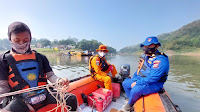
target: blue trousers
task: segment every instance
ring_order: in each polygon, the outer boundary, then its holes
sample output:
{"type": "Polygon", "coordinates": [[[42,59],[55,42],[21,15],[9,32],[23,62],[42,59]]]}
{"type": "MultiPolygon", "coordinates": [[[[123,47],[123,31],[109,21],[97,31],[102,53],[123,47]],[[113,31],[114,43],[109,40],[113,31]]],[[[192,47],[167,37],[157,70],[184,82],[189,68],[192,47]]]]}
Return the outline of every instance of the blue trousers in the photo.
{"type": "Polygon", "coordinates": [[[146,85],[141,85],[137,84],[132,88],[131,89],[131,85],[134,81],[135,82],[137,81],[133,79],[125,79],[125,81],[123,81],[122,85],[128,98],[129,98],[129,100],[128,104],[132,105],[143,95],[145,95],[159,92],[162,88],[155,83],[146,85]]]}

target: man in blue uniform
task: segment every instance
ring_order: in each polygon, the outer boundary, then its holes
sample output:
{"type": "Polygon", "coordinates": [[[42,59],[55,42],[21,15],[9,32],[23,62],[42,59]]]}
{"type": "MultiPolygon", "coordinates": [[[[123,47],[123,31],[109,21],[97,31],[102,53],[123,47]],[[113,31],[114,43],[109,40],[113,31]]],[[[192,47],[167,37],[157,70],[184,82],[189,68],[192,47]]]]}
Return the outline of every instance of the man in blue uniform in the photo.
{"type": "Polygon", "coordinates": [[[131,79],[126,79],[122,84],[126,94],[129,99],[128,105],[127,103],[124,108],[124,109],[128,111],[133,110],[133,106],[136,101],[141,97],[139,96],[150,94],[159,92],[163,87],[164,82],[167,80],[168,73],[169,69],[169,64],[168,55],[167,57],[164,53],[160,53],[158,49],[159,45],[160,47],[161,45],[156,37],[148,37],[143,44],[140,45],[140,47],[143,47],[144,54],[141,56],[138,67],[137,71],[136,71],[131,79]]]}

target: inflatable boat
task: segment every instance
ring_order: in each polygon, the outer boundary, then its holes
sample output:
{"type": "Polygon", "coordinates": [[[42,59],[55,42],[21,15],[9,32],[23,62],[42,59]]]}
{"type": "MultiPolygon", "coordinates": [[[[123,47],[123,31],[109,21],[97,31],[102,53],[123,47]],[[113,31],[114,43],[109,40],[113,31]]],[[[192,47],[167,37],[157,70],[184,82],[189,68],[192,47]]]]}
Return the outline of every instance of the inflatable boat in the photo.
{"type": "MultiPolygon", "coordinates": [[[[123,92],[117,99],[116,97],[116,102],[112,102],[110,99],[108,104],[106,104],[108,102],[106,101],[102,101],[109,99],[104,99],[102,95],[100,95],[100,91],[97,95],[98,99],[94,99],[96,103],[97,104],[91,105],[89,104],[91,93],[96,94],[95,91],[96,91],[105,87],[104,86],[103,82],[97,81],[92,78],[93,77],[88,76],[86,77],[80,78],[73,81],[69,84],[70,88],[69,88],[68,92],[73,94],[76,95],[77,99],[78,99],[79,107],[77,111],[82,112],[94,112],[100,110],[99,112],[125,112],[123,109],[124,105],[128,102],[124,96],[123,97],[123,92]],[[97,103],[99,99],[103,102],[102,105],[98,105],[98,103],[97,103]],[[106,108],[104,105],[105,103],[106,105],[106,108]]],[[[177,105],[174,104],[166,91],[161,91],[161,92],[143,96],[135,103],[134,108],[134,112],[180,112],[180,110],[177,105]]],[[[51,104],[44,107],[37,111],[38,112],[42,112],[50,110],[56,107],[56,104],[51,104]]],[[[109,96],[113,97],[114,96],[112,92],[112,95],[109,96]]],[[[108,92],[110,90],[107,90],[107,94],[108,92]]],[[[108,98],[111,99],[113,98],[108,98]]]]}
{"type": "MultiPolygon", "coordinates": [[[[80,112],[125,112],[123,108],[128,102],[128,100],[126,100],[126,97],[122,87],[121,84],[124,80],[124,79],[129,78],[130,72],[130,65],[126,64],[125,64],[121,66],[120,72],[118,77],[116,79],[118,80],[114,80],[112,81],[116,83],[112,83],[113,91],[105,89],[104,90],[104,86],[103,82],[98,81],[93,78],[89,75],[75,79],[70,81],[69,88],[68,92],[73,94],[77,96],[79,106],[77,111],[80,112]],[[113,96],[114,97],[116,98],[116,102],[112,102],[112,101],[113,96]]],[[[171,98],[170,97],[164,89],[158,93],[151,94],[143,96],[142,96],[138,99],[134,105],[134,112],[181,112],[180,108],[172,102],[171,98]]],[[[39,110],[39,112],[44,112],[56,107],[56,104],[51,104],[39,110]]]]}

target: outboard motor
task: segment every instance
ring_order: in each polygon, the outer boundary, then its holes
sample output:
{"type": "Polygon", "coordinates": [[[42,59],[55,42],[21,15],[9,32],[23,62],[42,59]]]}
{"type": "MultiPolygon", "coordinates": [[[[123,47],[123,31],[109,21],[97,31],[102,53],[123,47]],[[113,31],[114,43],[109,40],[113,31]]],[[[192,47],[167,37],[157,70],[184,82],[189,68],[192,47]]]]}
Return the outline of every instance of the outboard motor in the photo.
{"type": "Polygon", "coordinates": [[[121,92],[124,92],[124,90],[122,86],[122,82],[127,78],[131,78],[130,75],[130,65],[128,64],[123,64],[122,66],[121,64],[120,71],[119,75],[121,76],[119,76],[114,79],[113,78],[113,82],[118,83],[120,83],[121,88],[121,92]]]}
{"type": "Polygon", "coordinates": [[[123,64],[122,66],[121,64],[120,71],[119,75],[123,78],[123,82],[125,78],[130,78],[129,74],[130,76],[130,65],[128,64],[123,64]]]}

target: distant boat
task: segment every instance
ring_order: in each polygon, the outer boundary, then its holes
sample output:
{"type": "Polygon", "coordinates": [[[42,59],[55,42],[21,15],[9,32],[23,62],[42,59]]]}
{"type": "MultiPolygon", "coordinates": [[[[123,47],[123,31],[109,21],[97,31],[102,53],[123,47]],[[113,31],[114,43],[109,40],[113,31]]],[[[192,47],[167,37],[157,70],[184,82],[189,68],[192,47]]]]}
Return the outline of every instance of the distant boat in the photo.
{"type": "Polygon", "coordinates": [[[91,51],[87,50],[85,52],[84,50],[81,54],[81,56],[92,56],[93,53],[91,51]]]}

